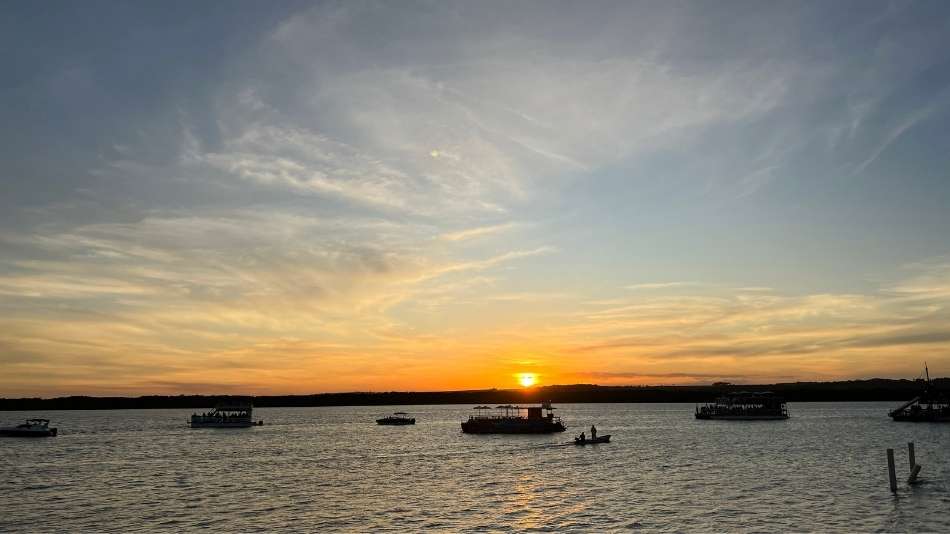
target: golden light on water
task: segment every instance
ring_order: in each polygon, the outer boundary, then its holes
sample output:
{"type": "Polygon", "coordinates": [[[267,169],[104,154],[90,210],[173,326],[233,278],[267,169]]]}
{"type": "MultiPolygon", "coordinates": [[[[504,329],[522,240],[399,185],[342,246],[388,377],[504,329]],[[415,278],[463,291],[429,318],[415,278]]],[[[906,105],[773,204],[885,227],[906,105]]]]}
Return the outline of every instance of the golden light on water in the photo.
{"type": "Polygon", "coordinates": [[[519,373],[517,377],[519,384],[523,387],[530,387],[536,384],[537,380],[537,374],[533,373],[519,373]]]}

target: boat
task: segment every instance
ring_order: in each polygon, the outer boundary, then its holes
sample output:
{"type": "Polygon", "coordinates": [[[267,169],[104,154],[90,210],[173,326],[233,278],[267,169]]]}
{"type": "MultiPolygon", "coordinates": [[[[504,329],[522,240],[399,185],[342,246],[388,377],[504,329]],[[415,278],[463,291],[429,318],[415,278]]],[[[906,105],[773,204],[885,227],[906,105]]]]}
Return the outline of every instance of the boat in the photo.
{"type": "Polygon", "coordinates": [[[0,436],[11,437],[52,437],[57,435],[57,428],[49,428],[49,419],[33,418],[35,419],[27,419],[25,423],[10,427],[0,427],[0,436]]]}
{"type": "Polygon", "coordinates": [[[249,403],[219,403],[212,411],[199,414],[196,413],[191,416],[190,425],[191,428],[245,428],[263,425],[263,420],[253,421],[252,418],[253,406],[249,403]]]}
{"type": "Polygon", "coordinates": [[[925,379],[918,379],[921,384],[921,394],[893,410],[888,414],[894,421],[909,422],[950,422],[950,397],[935,388],[929,377],[929,370],[925,363],[925,379]]]}
{"type": "Polygon", "coordinates": [[[495,407],[496,412],[492,413],[489,406],[479,406],[475,408],[476,414],[461,423],[462,432],[473,434],[537,434],[563,432],[567,428],[559,418],[552,415],[554,409],[549,401],[539,406],[526,407],[522,406],[504,405],[495,407]]]}
{"type": "Polygon", "coordinates": [[[405,412],[396,412],[392,415],[375,420],[378,425],[392,425],[396,426],[405,425],[415,425],[415,419],[408,416],[409,414],[405,412]]]}
{"type": "Polygon", "coordinates": [[[771,392],[739,392],[731,393],[721,396],[714,402],[696,406],[695,419],[712,420],[783,420],[789,417],[785,399],[771,392]]]}
{"type": "Polygon", "coordinates": [[[608,435],[599,436],[595,438],[590,438],[578,436],[574,438],[574,443],[577,445],[585,445],[592,444],[609,443],[611,435],[607,434],[608,435]]]}

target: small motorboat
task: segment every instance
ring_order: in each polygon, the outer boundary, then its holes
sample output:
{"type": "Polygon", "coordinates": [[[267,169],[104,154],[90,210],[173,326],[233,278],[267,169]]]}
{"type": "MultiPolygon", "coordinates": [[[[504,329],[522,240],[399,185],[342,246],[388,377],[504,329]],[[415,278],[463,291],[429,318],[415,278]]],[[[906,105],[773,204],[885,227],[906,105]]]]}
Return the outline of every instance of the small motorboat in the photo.
{"type": "Polygon", "coordinates": [[[25,423],[12,427],[0,427],[0,436],[11,437],[49,437],[57,435],[57,428],[49,428],[49,420],[36,418],[37,419],[28,419],[25,423]]]}
{"type": "Polygon", "coordinates": [[[583,438],[579,436],[574,438],[574,443],[577,445],[583,445],[605,443],[609,443],[611,435],[607,435],[599,436],[595,438],[583,438]]]}
{"type": "Polygon", "coordinates": [[[395,412],[393,415],[384,417],[376,420],[378,425],[415,425],[415,418],[410,418],[406,412],[395,412]]]}

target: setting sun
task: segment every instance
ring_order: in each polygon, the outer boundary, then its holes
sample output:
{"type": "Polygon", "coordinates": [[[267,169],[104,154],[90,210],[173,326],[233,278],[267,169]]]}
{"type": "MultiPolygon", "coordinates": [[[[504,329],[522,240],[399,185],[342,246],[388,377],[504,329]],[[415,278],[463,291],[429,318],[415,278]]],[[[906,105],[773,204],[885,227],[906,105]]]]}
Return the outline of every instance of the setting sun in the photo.
{"type": "Polygon", "coordinates": [[[537,375],[533,373],[521,373],[517,375],[518,381],[522,387],[530,387],[534,385],[537,381],[537,375]]]}

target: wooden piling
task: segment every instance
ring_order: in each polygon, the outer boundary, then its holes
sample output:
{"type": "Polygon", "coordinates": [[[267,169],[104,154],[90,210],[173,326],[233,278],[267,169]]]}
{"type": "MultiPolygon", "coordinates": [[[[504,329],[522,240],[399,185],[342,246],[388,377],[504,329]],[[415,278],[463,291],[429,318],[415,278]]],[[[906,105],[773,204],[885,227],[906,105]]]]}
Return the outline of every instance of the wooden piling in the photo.
{"type": "Polygon", "coordinates": [[[890,488],[890,492],[897,492],[897,481],[895,469],[894,454],[893,449],[889,448],[886,450],[887,456],[888,469],[890,488]]]}
{"type": "Polygon", "coordinates": [[[909,467],[911,474],[915,469],[916,464],[915,455],[915,447],[914,442],[908,442],[909,467]]]}
{"type": "Polygon", "coordinates": [[[908,484],[912,485],[917,483],[917,478],[919,473],[921,469],[921,465],[915,465],[907,481],[908,484]]]}

